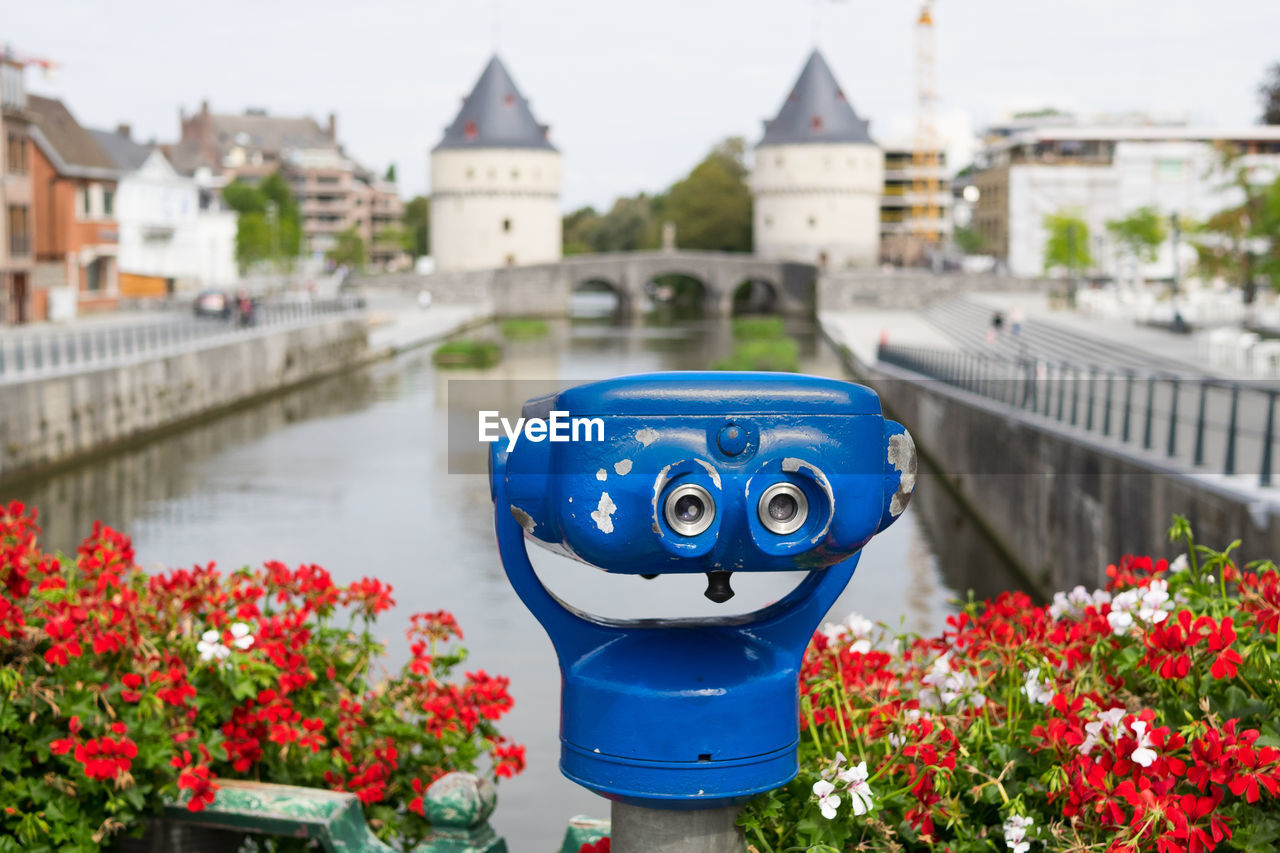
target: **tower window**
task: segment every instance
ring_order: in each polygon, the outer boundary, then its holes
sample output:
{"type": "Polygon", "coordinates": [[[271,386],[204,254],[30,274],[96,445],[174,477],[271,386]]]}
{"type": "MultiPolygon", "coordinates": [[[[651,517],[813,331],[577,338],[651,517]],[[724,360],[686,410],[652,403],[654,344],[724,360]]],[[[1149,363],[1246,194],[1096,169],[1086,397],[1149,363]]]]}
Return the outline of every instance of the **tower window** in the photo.
{"type": "Polygon", "coordinates": [[[519,170],[514,168],[511,172],[511,177],[513,181],[518,180],[519,176],[519,170]]]}
{"type": "Polygon", "coordinates": [[[475,171],[474,168],[468,168],[466,171],[466,178],[469,180],[474,179],[475,175],[475,171]]]}
{"type": "Polygon", "coordinates": [[[808,219],[808,223],[809,227],[816,227],[816,221],[817,221],[815,216],[810,216],[808,219]]]}
{"type": "Polygon", "coordinates": [[[502,222],[502,229],[504,233],[509,233],[511,230],[511,218],[504,218],[502,222]]]}
{"type": "Polygon", "coordinates": [[[811,118],[810,124],[813,131],[820,131],[823,126],[823,121],[820,115],[815,114],[811,118]]]}
{"type": "Polygon", "coordinates": [[[467,120],[464,125],[464,135],[469,140],[474,140],[477,136],[477,126],[475,120],[467,120]]]}

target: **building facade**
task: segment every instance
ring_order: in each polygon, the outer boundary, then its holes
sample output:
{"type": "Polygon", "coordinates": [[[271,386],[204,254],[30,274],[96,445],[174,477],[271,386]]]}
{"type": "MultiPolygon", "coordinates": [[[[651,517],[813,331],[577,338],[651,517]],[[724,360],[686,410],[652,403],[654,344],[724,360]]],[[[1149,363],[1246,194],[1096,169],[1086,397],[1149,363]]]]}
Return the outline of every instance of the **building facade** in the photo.
{"type": "Polygon", "coordinates": [[[87,129],[83,128],[61,101],[29,94],[26,106],[30,114],[32,203],[31,212],[34,225],[33,316],[38,319],[64,320],[79,313],[114,309],[119,297],[117,258],[118,250],[118,226],[115,207],[120,172],[87,129]]]}
{"type": "Polygon", "coordinates": [[[119,239],[118,262],[121,297],[159,297],[203,288],[228,289],[239,280],[235,259],[236,214],[214,203],[202,209],[199,188],[195,179],[178,174],[158,147],[139,144],[131,139],[129,126],[122,125],[113,131],[91,130],[92,135],[120,172],[115,208],[119,239]]]}
{"type": "Polygon", "coordinates": [[[491,59],[440,142],[431,152],[431,200],[430,243],[436,271],[482,269],[559,261],[562,253],[562,224],[559,202],[561,179],[561,156],[548,139],[548,127],[538,123],[502,62],[496,56],[491,59]]]}
{"type": "Polygon", "coordinates": [[[24,65],[0,46],[0,323],[19,324],[35,319],[32,277],[34,263],[31,163],[31,156],[28,130],[30,122],[23,77],[24,65]]]}
{"type": "Polygon", "coordinates": [[[398,227],[403,217],[403,206],[394,183],[381,178],[346,154],[337,139],[337,117],[331,112],[324,127],[310,117],[283,117],[269,115],[265,110],[250,109],[241,114],[212,113],[206,100],[198,111],[190,115],[180,111],[180,141],[161,147],[180,173],[194,177],[204,186],[216,189],[236,179],[253,184],[278,171],[290,185],[300,209],[304,253],[318,262],[336,245],[339,233],[353,230],[363,240],[371,266],[378,268],[393,266],[405,257],[400,244],[383,236],[398,227]]]}
{"type": "Polygon", "coordinates": [[[757,145],[750,180],[754,204],[754,249],[759,256],[816,264],[823,269],[875,265],[880,255],[880,202],[884,187],[884,159],[880,148],[870,138],[867,120],[859,118],[820,52],[814,50],[775,119],[766,121],[764,136],[757,145]]]}
{"type": "Polygon", "coordinates": [[[1062,212],[1076,214],[1088,224],[1095,275],[1113,277],[1138,273],[1147,279],[1172,277],[1174,266],[1172,247],[1166,242],[1156,261],[1137,270],[1108,234],[1106,222],[1127,217],[1140,207],[1152,207],[1165,216],[1177,214],[1185,221],[1201,221],[1242,201],[1240,190],[1229,187],[1230,177],[1222,168],[1222,151],[1235,151],[1264,175],[1280,175],[1280,127],[1256,126],[1235,129],[1161,125],[1141,126],[1092,126],[1057,123],[1053,126],[1024,128],[995,136],[981,154],[972,181],[978,192],[972,222],[988,252],[1004,262],[1014,276],[1036,276],[1044,274],[1045,216],[1062,212]]]}
{"type": "Polygon", "coordinates": [[[908,145],[889,145],[884,150],[884,184],[880,207],[880,258],[884,262],[902,265],[916,264],[922,261],[928,248],[941,246],[950,238],[953,228],[951,184],[944,150],[932,151],[930,156],[922,157],[908,145]]]}

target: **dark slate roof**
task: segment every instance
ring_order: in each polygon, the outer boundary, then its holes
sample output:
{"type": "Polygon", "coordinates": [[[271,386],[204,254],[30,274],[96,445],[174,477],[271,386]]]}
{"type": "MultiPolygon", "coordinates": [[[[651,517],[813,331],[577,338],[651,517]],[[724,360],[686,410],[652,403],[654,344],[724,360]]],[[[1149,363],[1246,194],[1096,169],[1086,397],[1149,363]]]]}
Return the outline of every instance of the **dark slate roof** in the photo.
{"type": "Polygon", "coordinates": [[[117,171],[116,164],[101,147],[90,132],[80,125],[60,100],[36,95],[28,95],[27,106],[34,124],[62,164],[73,169],[96,169],[117,171]]]}
{"type": "Polygon", "coordinates": [[[489,62],[452,123],[446,129],[443,139],[433,150],[475,148],[532,148],[556,150],[548,139],[548,127],[537,122],[526,99],[522,96],[501,60],[495,55],[489,62]]]}
{"type": "Polygon", "coordinates": [[[152,148],[138,143],[117,131],[95,130],[88,130],[106,154],[122,172],[132,172],[140,168],[152,152],[152,148]]]}
{"type": "Polygon", "coordinates": [[[776,117],[765,121],[765,133],[758,145],[820,143],[872,143],[868,129],[869,121],[858,117],[827,63],[816,48],[811,54],[800,75],[776,117]]]}

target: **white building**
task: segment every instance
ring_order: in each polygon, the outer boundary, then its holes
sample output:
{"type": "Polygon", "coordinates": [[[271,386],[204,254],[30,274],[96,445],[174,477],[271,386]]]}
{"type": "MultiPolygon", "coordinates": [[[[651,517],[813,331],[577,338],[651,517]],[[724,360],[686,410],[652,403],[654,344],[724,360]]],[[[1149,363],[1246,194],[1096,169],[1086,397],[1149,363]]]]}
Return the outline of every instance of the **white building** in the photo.
{"type": "Polygon", "coordinates": [[[208,288],[225,289],[239,281],[235,255],[236,217],[234,212],[220,209],[216,203],[202,205],[198,181],[179,175],[158,148],[132,142],[127,125],[115,131],[91,131],[99,146],[116,165],[121,174],[114,204],[118,231],[118,265],[121,296],[147,297],[208,288]]]}
{"type": "Polygon", "coordinates": [[[881,196],[884,188],[884,159],[881,151],[868,134],[868,121],[858,117],[821,54],[814,50],[775,119],[765,122],[765,134],[757,146],[750,180],[754,202],[754,250],[761,257],[813,263],[826,269],[876,264],[879,256],[881,196]]]}
{"type": "Polygon", "coordinates": [[[490,60],[444,137],[431,153],[431,198],[430,243],[436,271],[481,269],[559,261],[562,251],[561,215],[559,207],[561,156],[548,140],[548,127],[538,123],[501,61],[495,56],[490,60]]]}
{"type": "Polygon", "coordinates": [[[994,139],[980,157],[974,183],[979,193],[972,219],[988,250],[1006,263],[1014,276],[1044,275],[1045,216],[1067,210],[1081,217],[1089,227],[1094,272],[1105,276],[1167,278],[1173,275],[1173,251],[1169,241],[1161,248],[1157,260],[1140,268],[1116,246],[1106,227],[1107,222],[1125,217],[1148,205],[1167,217],[1176,213],[1184,221],[1201,221],[1242,201],[1240,190],[1227,187],[1231,177],[1222,170],[1220,149],[1227,148],[1243,154],[1243,163],[1258,167],[1257,179],[1280,174],[1280,127],[1256,126],[1234,129],[1175,126],[1089,126],[1061,125],[1020,129],[994,139]]]}

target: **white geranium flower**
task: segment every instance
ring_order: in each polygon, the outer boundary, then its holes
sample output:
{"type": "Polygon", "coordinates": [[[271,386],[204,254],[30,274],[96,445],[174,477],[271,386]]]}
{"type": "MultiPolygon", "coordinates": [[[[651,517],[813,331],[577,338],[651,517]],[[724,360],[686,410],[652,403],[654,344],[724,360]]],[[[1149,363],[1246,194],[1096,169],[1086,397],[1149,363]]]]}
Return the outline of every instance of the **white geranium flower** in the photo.
{"type": "Polygon", "coordinates": [[[846,789],[850,796],[852,811],[858,816],[868,813],[873,807],[873,794],[867,781],[868,775],[865,760],[840,773],[837,778],[848,785],[846,789]]]}
{"type": "Polygon", "coordinates": [[[825,819],[833,819],[840,802],[839,796],[834,794],[835,786],[830,782],[823,779],[813,784],[813,792],[818,798],[821,813],[825,819]]]}
{"type": "Polygon", "coordinates": [[[1027,832],[1034,823],[1034,819],[1028,816],[1027,817],[1012,815],[1003,824],[1005,843],[1013,853],[1026,853],[1030,848],[1030,843],[1026,839],[1027,832]]]}
{"type": "Polygon", "coordinates": [[[1167,618],[1168,612],[1174,608],[1167,591],[1168,587],[1167,581],[1160,579],[1155,579],[1142,593],[1137,615],[1139,619],[1150,624],[1157,624],[1167,618]]]}
{"type": "Polygon", "coordinates": [[[1102,742],[1104,736],[1113,740],[1124,731],[1122,722],[1126,712],[1124,708],[1117,707],[1101,712],[1094,721],[1085,725],[1086,738],[1079,748],[1080,752],[1086,755],[1090,753],[1093,747],[1102,742]]]}
{"type": "Polygon", "coordinates": [[[1051,679],[1039,680],[1040,667],[1035,667],[1028,671],[1027,678],[1022,690],[1032,704],[1038,703],[1047,705],[1055,696],[1054,685],[1051,679]]]}
{"type": "Polygon", "coordinates": [[[1090,592],[1080,585],[1066,593],[1060,592],[1055,593],[1053,602],[1050,606],[1050,615],[1055,619],[1061,619],[1067,617],[1075,619],[1082,616],[1087,608],[1091,606],[1098,606],[1111,601],[1111,594],[1105,590],[1100,589],[1090,592]]]}
{"type": "Polygon", "coordinates": [[[252,646],[255,640],[254,636],[250,632],[250,626],[242,622],[236,622],[231,626],[230,631],[233,637],[232,644],[242,650],[246,650],[252,646]]]}
{"type": "Polygon", "coordinates": [[[1175,558],[1169,565],[1169,573],[1178,573],[1187,570],[1189,565],[1188,555],[1184,553],[1175,558]]]}
{"type": "Polygon", "coordinates": [[[207,662],[216,660],[221,661],[228,657],[231,653],[229,648],[221,642],[221,634],[215,630],[208,630],[202,634],[201,640],[197,644],[196,648],[203,661],[207,662]]]}
{"type": "Polygon", "coordinates": [[[1138,739],[1138,746],[1131,754],[1130,759],[1144,768],[1151,766],[1158,757],[1157,753],[1151,748],[1153,745],[1147,732],[1147,723],[1139,720],[1131,723],[1131,727],[1138,739]]]}

